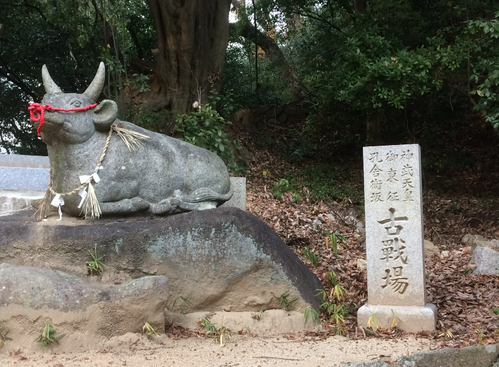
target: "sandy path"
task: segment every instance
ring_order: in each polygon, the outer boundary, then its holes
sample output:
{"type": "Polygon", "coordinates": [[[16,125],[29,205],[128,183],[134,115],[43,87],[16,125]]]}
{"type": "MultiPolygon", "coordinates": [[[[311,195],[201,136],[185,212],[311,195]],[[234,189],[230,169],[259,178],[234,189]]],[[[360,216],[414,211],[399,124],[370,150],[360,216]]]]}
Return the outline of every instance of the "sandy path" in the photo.
{"type": "Polygon", "coordinates": [[[181,366],[258,367],[273,366],[330,367],[349,362],[366,362],[383,357],[384,361],[393,361],[402,356],[424,350],[430,350],[429,340],[408,337],[397,340],[368,339],[350,340],[344,337],[332,337],[325,340],[312,340],[302,341],[288,340],[282,337],[267,338],[236,335],[231,338],[224,348],[210,339],[192,337],[187,339],[173,340],[163,335],[151,341],[139,334],[130,333],[103,343],[101,351],[92,351],[72,353],[64,351],[64,342],[62,338],[60,346],[55,345],[47,348],[42,352],[29,347],[25,353],[23,347],[20,354],[14,356],[7,342],[0,352],[0,366],[45,366],[58,367],[81,366],[145,366],[149,367],[162,366],[177,367],[181,366]]]}

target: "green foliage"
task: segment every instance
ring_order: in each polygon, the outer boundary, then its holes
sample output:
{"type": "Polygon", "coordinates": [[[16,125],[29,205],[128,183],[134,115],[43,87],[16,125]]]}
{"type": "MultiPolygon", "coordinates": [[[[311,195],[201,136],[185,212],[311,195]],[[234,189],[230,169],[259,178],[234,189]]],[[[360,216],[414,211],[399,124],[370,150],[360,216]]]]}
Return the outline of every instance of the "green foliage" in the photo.
{"type": "Polygon", "coordinates": [[[286,175],[286,179],[289,185],[287,189],[297,191],[303,187],[307,187],[313,200],[330,202],[334,200],[339,201],[347,200],[352,202],[357,205],[362,204],[362,197],[360,193],[349,184],[346,183],[348,173],[339,170],[328,164],[312,164],[303,168],[298,171],[290,172],[286,175]]]}
{"type": "Polygon", "coordinates": [[[146,321],[142,329],[142,333],[147,335],[147,337],[150,341],[151,340],[153,336],[157,336],[159,335],[155,330],[151,324],[147,322],[146,321]]]}
{"type": "Polygon", "coordinates": [[[286,179],[279,179],[281,180],[277,180],[277,182],[272,191],[275,198],[279,200],[280,199],[282,198],[283,194],[289,190],[290,184],[288,180],[286,179]]]}
{"type": "Polygon", "coordinates": [[[235,174],[237,176],[244,176],[244,175],[247,171],[248,168],[246,167],[241,167],[236,163],[238,162],[232,162],[228,164],[227,163],[227,167],[231,173],[235,174]]]}
{"type": "Polygon", "coordinates": [[[313,265],[315,267],[317,266],[318,256],[318,255],[314,253],[310,250],[310,246],[307,246],[307,248],[305,248],[304,253],[305,258],[310,261],[313,265]]]}
{"type": "Polygon", "coordinates": [[[188,299],[182,296],[177,296],[172,304],[171,308],[173,311],[177,311],[184,315],[186,314],[188,309],[192,304],[188,299]]]}
{"type": "Polygon", "coordinates": [[[374,314],[373,314],[369,317],[368,322],[368,327],[369,327],[374,331],[376,331],[379,327],[379,321],[378,317],[374,314]]]}
{"type": "Polygon", "coordinates": [[[346,291],[344,287],[339,284],[336,284],[331,290],[330,297],[334,298],[335,296],[338,301],[343,297],[343,296],[346,291]]]}
{"type": "Polygon", "coordinates": [[[6,322],[4,320],[0,320],[0,348],[1,348],[6,340],[13,340],[8,336],[9,330],[6,326],[6,322]]]}
{"type": "Polygon", "coordinates": [[[175,120],[173,112],[163,109],[158,111],[150,109],[145,109],[142,113],[138,115],[133,118],[132,122],[148,130],[149,130],[161,133],[166,133],[168,134],[174,130],[175,120]]]}
{"type": "Polygon", "coordinates": [[[319,313],[314,309],[310,307],[307,307],[304,312],[305,324],[305,326],[309,318],[317,325],[321,323],[319,313]]]}
{"type": "Polygon", "coordinates": [[[92,259],[91,261],[87,261],[86,263],[88,270],[91,275],[96,274],[102,273],[104,269],[105,264],[102,261],[102,257],[99,257],[97,253],[96,246],[98,245],[95,245],[93,254],[90,250],[88,251],[92,259]]]}
{"type": "Polygon", "coordinates": [[[334,257],[338,257],[338,249],[337,244],[338,238],[342,241],[346,241],[346,237],[340,234],[334,233],[329,236],[329,241],[331,244],[332,249],[334,257]]]}
{"type": "Polygon", "coordinates": [[[470,91],[471,94],[478,96],[478,101],[473,109],[483,114],[486,120],[492,124],[496,130],[499,128],[499,67],[497,60],[499,59],[499,12],[497,12],[493,19],[488,20],[482,19],[472,20],[468,22],[468,31],[470,35],[471,41],[468,45],[468,52],[473,52],[477,59],[470,62],[472,69],[472,73],[469,78],[476,88],[470,91]]]}
{"type": "Polygon", "coordinates": [[[76,1],[18,0],[10,0],[2,4],[0,19],[2,30],[0,37],[0,99],[2,107],[0,111],[0,146],[9,153],[28,154],[46,154],[46,148],[31,127],[26,109],[29,101],[40,102],[44,93],[40,81],[42,64],[47,64],[55,81],[65,92],[81,92],[86,89],[96,71],[99,59],[105,61],[107,68],[107,83],[103,92],[106,98],[119,99],[123,87],[127,79],[126,72],[131,55],[137,56],[147,61],[152,61],[151,49],[155,47],[155,32],[148,5],[142,0],[103,0],[98,2],[89,0],[76,1]]]}
{"type": "Polygon", "coordinates": [[[146,92],[150,90],[149,85],[149,79],[147,75],[139,74],[133,74],[134,79],[133,80],[133,86],[141,92],[146,92]]]}
{"type": "Polygon", "coordinates": [[[349,308],[344,304],[338,303],[339,299],[342,297],[345,290],[341,285],[336,285],[334,289],[338,288],[340,291],[333,296],[328,296],[324,289],[318,289],[316,295],[317,296],[321,296],[322,299],[321,308],[326,314],[331,322],[338,324],[344,322],[346,317],[349,312],[349,308]]]}
{"type": "Polygon", "coordinates": [[[336,285],[338,284],[338,280],[334,271],[331,271],[325,274],[325,279],[330,288],[332,288],[336,285]]]}
{"type": "Polygon", "coordinates": [[[491,311],[496,315],[499,315],[499,308],[497,307],[493,307],[491,311]]]}
{"type": "Polygon", "coordinates": [[[288,299],[289,295],[289,293],[285,293],[280,296],[280,300],[279,301],[281,305],[282,305],[284,310],[288,311],[291,310],[293,303],[297,301],[299,297],[295,297],[291,299],[288,299]]]}
{"type": "Polygon", "coordinates": [[[201,325],[206,328],[207,331],[209,335],[212,334],[216,334],[218,333],[218,329],[216,328],[215,324],[213,324],[209,317],[206,317],[201,320],[201,325]]]}
{"type": "Polygon", "coordinates": [[[225,125],[232,122],[226,121],[212,106],[209,102],[205,104],[199,107],[197,111],[187,114],[178,114],[176,118],[176,131],[184,134],[183,140],[211,151],[222,157],[233,157],[233,154],[226,149],[230,142],[229,135],[224,130],[225,125]]]}
{"type": "Polygon", "coordinates": [[[36,342],[40,343],[41,347],[42,351],[43,350],[45,346],[54,343],[54,342],[58,344],[60,339],[66,334],[64,334],[57,336],[54,335],[57,331],[55,326],[51,323],[50,322],[45,325],[40,334],[35,341],[36,342]]]}
{"type": "Polygon", "coordinates": [[[219,339],[221,347],[225,346],[227,340],[230,339],[230,334],[229,330],[225,327],[223,326],[219,328],[216,327],[208,317],[206,317],[201,320],[201,325],[206,328],[208,336],[212,336],[214,340],[215,339],[219,339]]]}

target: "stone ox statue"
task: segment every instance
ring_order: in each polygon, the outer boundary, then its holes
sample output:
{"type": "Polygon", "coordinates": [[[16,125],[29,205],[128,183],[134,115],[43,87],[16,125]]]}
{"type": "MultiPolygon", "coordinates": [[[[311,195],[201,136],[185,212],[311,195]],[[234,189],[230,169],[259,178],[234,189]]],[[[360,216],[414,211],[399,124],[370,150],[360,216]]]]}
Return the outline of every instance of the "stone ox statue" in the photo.
{"type": "Polygon", "coordinates": [[[83,94],[63,93],[51,78],[45,65],[42,70],[43,82],[46,93],[41,104],[36,104],[38,119],[34,118],[33,127],[38,128],[42,141],[46,142],[51,166],[51,178],[45,201],[50,203],[52,192],[52,204],[71,216],[81,216],[87,194],[97,200],[97,213],[89,216],[97,218],[101,214],[127,214],[146,211],[155,214],[170,214],[176,212],[214,208],[221,203],[230,199],[233,193],[225,163],[214,153],[179,140],[146,130],[131,123],[117,120],[118,107],[114,101],[108,100],[95,104],[102,90],[105,79],[105,68],[102,62],[93,81],[83,94]],[[132,150],[119,135],[120,129],[144,139],[132,150]]]}

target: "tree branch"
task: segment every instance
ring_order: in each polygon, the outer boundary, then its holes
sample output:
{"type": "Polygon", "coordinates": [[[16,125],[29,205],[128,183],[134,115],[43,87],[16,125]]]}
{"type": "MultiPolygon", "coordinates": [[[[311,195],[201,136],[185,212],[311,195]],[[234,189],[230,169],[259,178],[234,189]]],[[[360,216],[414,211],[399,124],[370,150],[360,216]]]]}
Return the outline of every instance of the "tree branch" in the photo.
{"type": "Polygon", "coordinates": [[[303,84],[289,64],[287,62],[284,55],[274,40],[271,37],[259,31],[256,35],[255,29],[251,23],[246,21],[240,21],[237,23],[232,23],[228,26],[238,31],[239,35],[250,40],[262,48],[266,55],[277,68],[279,74],[283,80],[289,87],[293,95],[296,100],[301,100],[310,94],[307,88],[303,84]]]}
{"type": "Polygon", "coordinates": [[[8,67],[0,54],[0,76],[2,76],[17,86],[26,94],[30,96],[35,100],[40,100],[41,98],[27,85],[23,81],[23,80],[8,67]]]}

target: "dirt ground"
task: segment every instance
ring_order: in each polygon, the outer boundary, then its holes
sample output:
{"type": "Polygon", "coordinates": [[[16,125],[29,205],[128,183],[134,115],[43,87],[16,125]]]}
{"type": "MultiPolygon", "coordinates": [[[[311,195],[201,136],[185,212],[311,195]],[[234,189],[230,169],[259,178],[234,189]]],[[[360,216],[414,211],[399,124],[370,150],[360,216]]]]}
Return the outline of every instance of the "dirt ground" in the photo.
{"type": "Polygon", "coordinates": [[[325,338],[296,336],[292,337],[267,337],[244,335],[232,335],[223,348],[217,340],[206,337],[191,337],[174,339],[167,335],[161,335],[150,340],[145,335],[129,333],[103,342],[96,349],[87,349],[83,347],[87,341],[94,344],[95,340],[89,341],[82,336],[72,339],[68,336],[62,338],[59,345],[50,345],[42,351],[38,343],[24,341],[24,345],[14,341],[6,341],[4,346],[0,351],[0,366],[48,366],[53,367],[86,366],[176,366],[211,366],[230,367],[235,366],[244,367],[271,366],[330,367],[352,362],[366,362],[377,359],[381,359],[387,362],[395,360],[403,356],[435,348],[429,340],[407,335],[399,339],[381,339],[377,338],[353,340],[343,336],[336,336],[325,338]]]}

